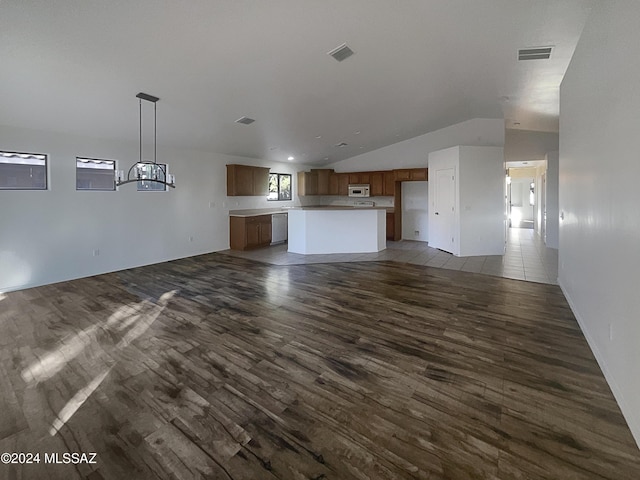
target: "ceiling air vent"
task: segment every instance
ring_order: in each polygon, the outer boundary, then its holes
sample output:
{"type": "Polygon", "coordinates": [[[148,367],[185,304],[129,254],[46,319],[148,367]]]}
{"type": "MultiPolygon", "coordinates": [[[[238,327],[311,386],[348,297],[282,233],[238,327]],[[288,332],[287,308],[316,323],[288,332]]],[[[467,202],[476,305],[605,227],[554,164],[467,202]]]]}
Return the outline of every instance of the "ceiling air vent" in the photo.
{"type": "Polygon", "coordinates": [[[348,144],[345,142],[341,142],[335,145],[337,147],[346,147],[348,144]]]}
{"type": "Polygon", "coordinates": [[[341,62],[354,54],[354,51],[349,48],[346,43],[343,44],[328,52],[328,55],[332,56],[336,61],[341,62]]]}
{"type": "Polygon", "coordinates": [[[255,122],[255,120],[251,118],[244,116],[234,121],[237,123],[248,125],[254,122],[255,122]]]}
{"type": "Polygon", "coordinates": [[[518,60],[534,60],[549,59],[551,55],[553,47],[549,46],[550,47],[543,47],[527,48],[518,50],[518,60]]]}

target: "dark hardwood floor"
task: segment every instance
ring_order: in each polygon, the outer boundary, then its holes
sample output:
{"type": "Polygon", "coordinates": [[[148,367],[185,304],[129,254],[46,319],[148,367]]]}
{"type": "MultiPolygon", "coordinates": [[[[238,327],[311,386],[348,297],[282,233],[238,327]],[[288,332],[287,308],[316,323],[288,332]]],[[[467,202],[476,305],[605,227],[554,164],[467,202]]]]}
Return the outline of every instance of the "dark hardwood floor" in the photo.
{"type": "Polygon", "coordinates": [[[0,479],[410,479],[640,479],[640,453],[559,287],[456,271],[387,262],[274,266],[218,254],[213,254],[0,295],[0,452],[41,453],[40,463],[0,465],[0,479]],[[95,464],[44,463],[44,454],[67,452],[96,453],[95,464]]]}

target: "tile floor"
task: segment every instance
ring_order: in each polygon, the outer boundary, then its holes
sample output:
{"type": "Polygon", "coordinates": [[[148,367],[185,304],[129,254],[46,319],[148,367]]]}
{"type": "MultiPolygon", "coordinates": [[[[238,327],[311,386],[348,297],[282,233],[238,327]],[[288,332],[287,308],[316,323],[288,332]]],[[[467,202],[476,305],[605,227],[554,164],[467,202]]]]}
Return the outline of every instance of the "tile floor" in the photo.
{"type": "Polygon", "coordinates": [[[395,261],[441,268],[472,272],[540,283],[557,284],[558,250],[547,248],[533,229],[509,228],[506,250],[503,256],[458,257],[428,246],[427,242],[405,241],[395,242],[387,241],[387,249],[377,253],[351,254],[304,255],[287,252],[287,245],[283,244],[257,250],[243,251],[226,250],[220,253],[241,257],[278,265],[287,265],[311,263],[351,262],[362,261],[395,261]]]}

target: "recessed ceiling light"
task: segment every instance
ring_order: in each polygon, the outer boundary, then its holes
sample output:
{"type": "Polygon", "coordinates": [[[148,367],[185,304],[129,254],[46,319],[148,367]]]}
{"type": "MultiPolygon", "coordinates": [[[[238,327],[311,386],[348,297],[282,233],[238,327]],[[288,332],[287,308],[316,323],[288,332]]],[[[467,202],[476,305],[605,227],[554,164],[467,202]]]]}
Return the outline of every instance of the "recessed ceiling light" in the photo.
{"type": "Polygon", "coordinates": [[[324,160],[329,160],[329,157],[324,157],[324,160]]]}
{"type": "Polygon", "coordinates": [[[293,156],[289,156],[287,159],[290,161],[293,161],[294,159],[294,157],[293,156]]]}
{"type": "Polygon", "coordinates": [[[359,131],[356,131],[355,130],[354,135],[358,135],[362,132],[359,131]]]}
{"type": "Polygon", "coordinates": [[[346,147],[348,144],[345,142],[341,142],[335,145],[337,147],[346,147]]]}
{"type": "Polygon", "coordinates": [[[255,120],[251,118],[244,116],[241,117],[234,122],[243,124],[248,125],[254,122],[255,122],[255,120]]]}
{"type": "Polygon", "coordinates": [[[322,137],[323,136],[319,135],[315,137],[317,139],[321,139],[322,137]]]}

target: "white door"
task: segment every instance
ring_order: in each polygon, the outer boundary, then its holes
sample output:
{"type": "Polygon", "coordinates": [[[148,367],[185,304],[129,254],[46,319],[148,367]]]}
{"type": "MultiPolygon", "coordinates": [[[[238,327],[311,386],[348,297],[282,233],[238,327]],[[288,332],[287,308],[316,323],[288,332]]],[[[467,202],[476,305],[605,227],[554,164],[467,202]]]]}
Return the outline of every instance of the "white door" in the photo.
{"type": "Polygon", "coordinates": [[[454,236],[455,214],[455,168],[437,169],[436,171],[433,213],[432,217],[433,221],[429,228],[433,231],[431,246],[454,254],[454,236]]]}

